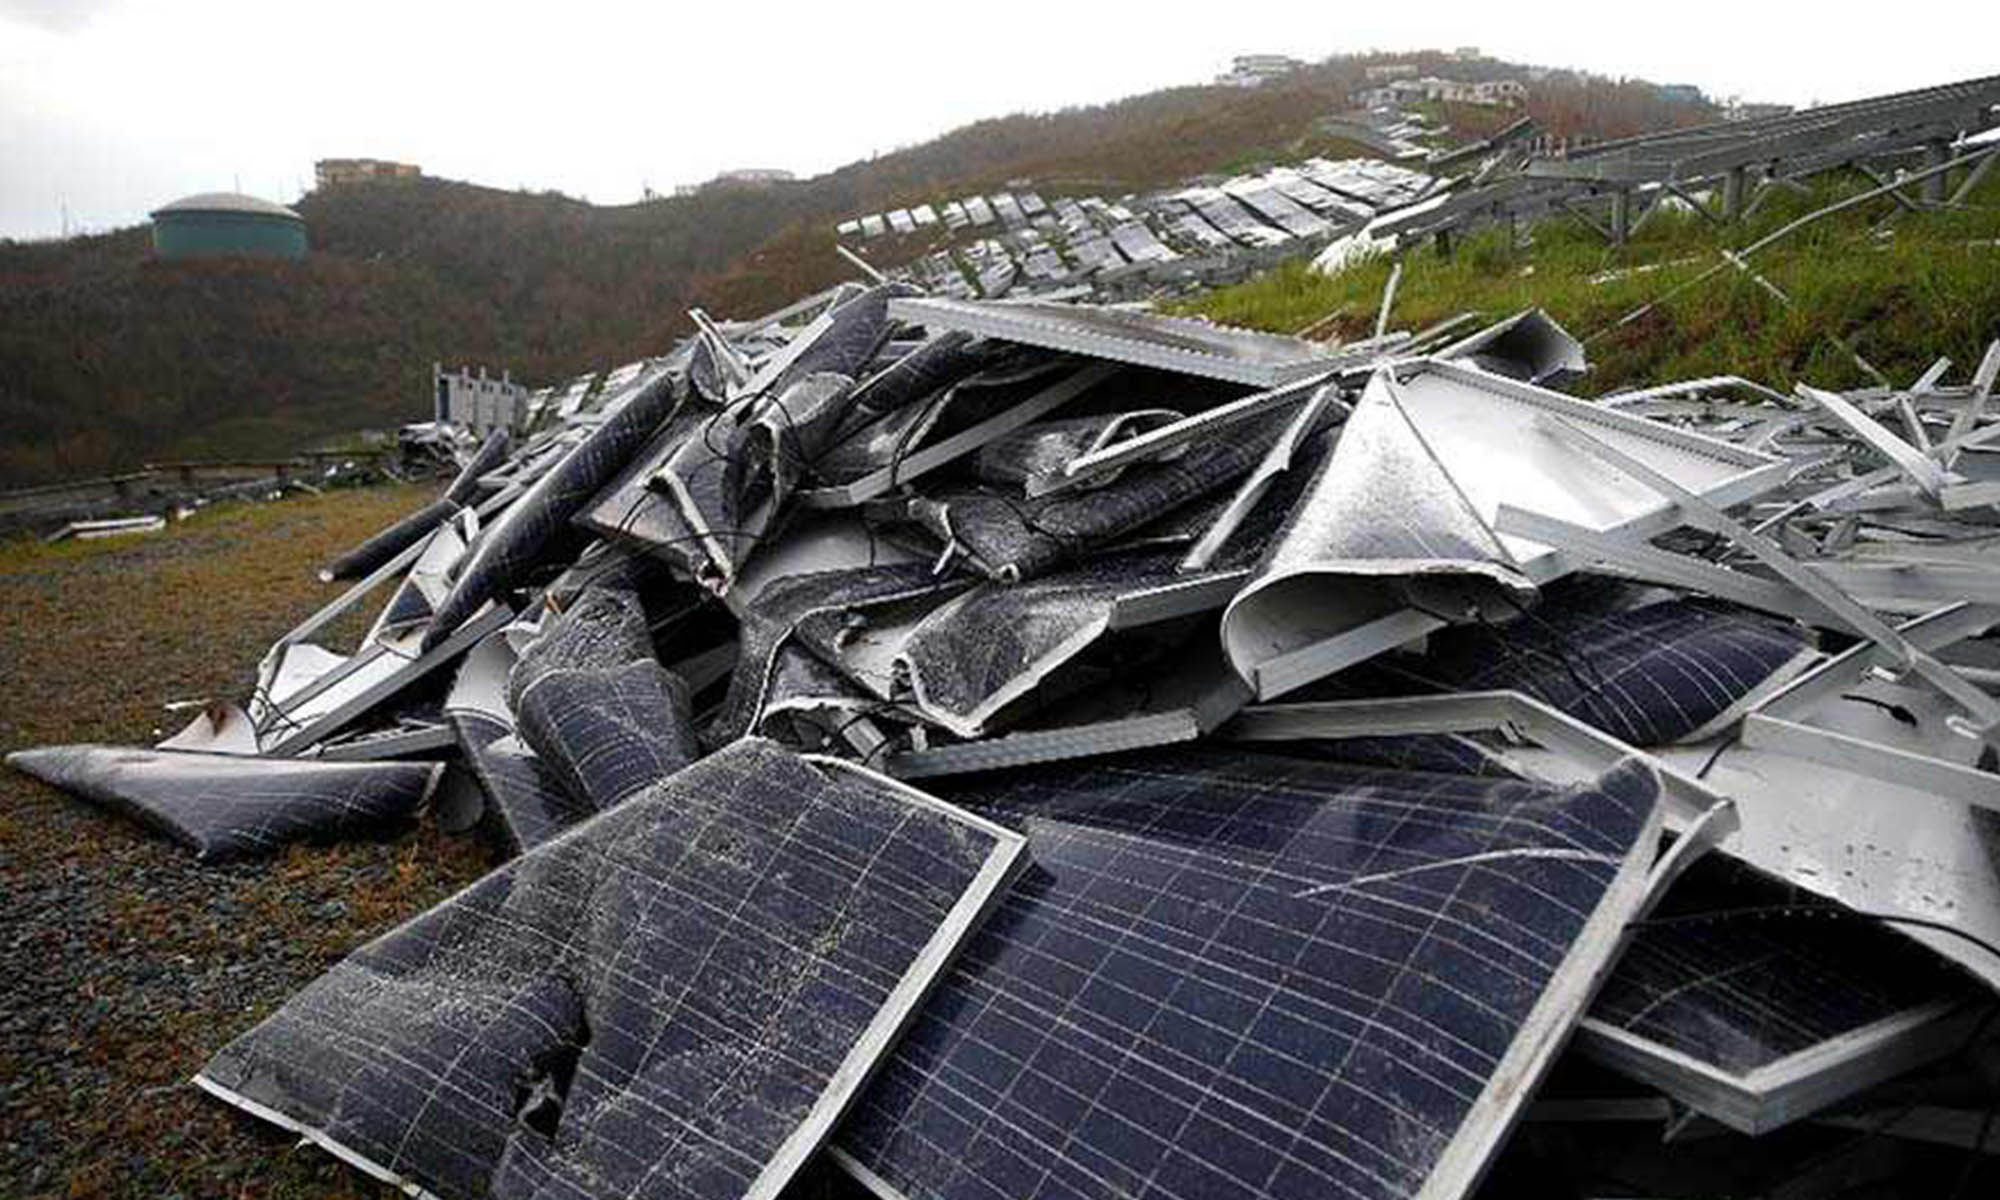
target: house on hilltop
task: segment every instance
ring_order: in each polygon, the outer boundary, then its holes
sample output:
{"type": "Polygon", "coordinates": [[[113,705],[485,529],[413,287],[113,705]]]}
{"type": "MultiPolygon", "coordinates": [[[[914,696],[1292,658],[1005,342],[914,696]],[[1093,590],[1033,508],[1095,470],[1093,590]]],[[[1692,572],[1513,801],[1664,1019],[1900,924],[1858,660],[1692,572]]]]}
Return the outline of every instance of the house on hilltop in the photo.
{"type": "Polygon", "coordinates": [[[422,173],[419,165],[367,158],[331,158],[318,160],[315,164],[317,186],[323,188],[365,182],[387,180],[402,180],[420,177],[422,173]]]}

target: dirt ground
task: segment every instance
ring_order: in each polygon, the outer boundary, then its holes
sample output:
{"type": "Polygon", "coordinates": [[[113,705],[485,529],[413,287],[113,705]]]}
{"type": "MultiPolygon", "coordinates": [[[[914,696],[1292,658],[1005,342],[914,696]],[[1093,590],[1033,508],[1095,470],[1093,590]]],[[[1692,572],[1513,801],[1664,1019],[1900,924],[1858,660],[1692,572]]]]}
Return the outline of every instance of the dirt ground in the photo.
{"type": "MultiPolygon", "coordinates": [[[[483,847],[424,826],[382,842],[300,847],[273,861],[205,868],[164,839],[12,771],[0,770],[0,1197],[349,1197],[393,1194],[322,1154],[205,1096],[187,1082],[211,1054],[358,945],[476,878],[489,864],[483,847]]],[[[50,546],[23,540],[0,543],[0,752],[51,742],[152,743],[193,716],[166,712],[165,703],[203,697],[240,699],[266,646],[337,592],[313,575],[325,559],[428,499],[435,487],[400,486],[211,509],[156,535],[50,546]]]]}

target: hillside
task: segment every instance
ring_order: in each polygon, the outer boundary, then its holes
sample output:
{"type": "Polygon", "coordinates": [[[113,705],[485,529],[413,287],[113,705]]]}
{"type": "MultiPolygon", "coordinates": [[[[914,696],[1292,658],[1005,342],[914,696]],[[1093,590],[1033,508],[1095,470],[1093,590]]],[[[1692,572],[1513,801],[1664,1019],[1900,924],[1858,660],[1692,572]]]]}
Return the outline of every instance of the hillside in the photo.
{"type": "MultiPolygon", "coordinates": [[[[314,252],[303,263],[153,261],[145,227],[47,244],[0,243],[0,487],[99,473],[152,459],[285,453],[308,441],[421,418],[432,361],[503,366],[525,381],[543,383],[664,349],[694,303],[726,316],[761,312],[848,274],[832,250],[831,224],[844,216],[1025,177],[1047,190],[1130,191],[1316,152],[1350,152],[1314,130],[1320,119],[1343,108],[1376,58],[1338,58],[1252,91],[1205,86],[1168,89],[1104,105],[988,119],[792,186],[707,188],[692,195],[617,207],[435,179],[344,187],[310,194],[296,205],[307,220],[314,252]]],[[[1647,85],[1558,74],[1538,83],[1526,109],[1554,133],[1613,136],[1707,117],[1705,107],[1668,100],[1647,85]]],[[[1399,55],[1426,70],[1474,79],[1517,72],[1518,67],[1399,55]]],[[[1469,138],[1502,114],[1455,108],[1447,117],[1469,138]]]]}

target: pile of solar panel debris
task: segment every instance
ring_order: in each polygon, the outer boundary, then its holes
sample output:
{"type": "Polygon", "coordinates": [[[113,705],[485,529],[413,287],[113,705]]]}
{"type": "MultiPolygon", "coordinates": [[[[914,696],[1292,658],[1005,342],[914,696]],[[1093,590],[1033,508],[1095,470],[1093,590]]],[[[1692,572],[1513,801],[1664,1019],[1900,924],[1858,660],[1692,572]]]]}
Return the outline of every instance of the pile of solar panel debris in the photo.
{"type": "Polygon", "coordinates": [[[213,860],[428,821],[495,840],[504,862],[468,890],[370,943],[213,1057],[197,1084],[383,1178],[435,1196],[772,1195],[789,1186],[932,1198],[1097,1196],[1832,1195],[1887,1180],[1932,1196],[1994,1175],[1993,987],[2000,986],[1995,686],[2000,423],[1988,415],[2000,346],[1961,384],[1941,365],[1905,391],[1775,393],[1733,378],[1581,400],[1582,348],[1542,313],[1326,345],[1129,310],[965,301],[847,284],[760,321],[717,325],[552,412],[541,430],[486,440],[440,498],[328,567],[352,587],[272,647],[245,706],[219,705],[159,748],[59,747],[17,753],[13,765],[125,812],[213,860]],[[378,589],[388,599],[356,649],[335,653],[312,640],[378,589]]]}

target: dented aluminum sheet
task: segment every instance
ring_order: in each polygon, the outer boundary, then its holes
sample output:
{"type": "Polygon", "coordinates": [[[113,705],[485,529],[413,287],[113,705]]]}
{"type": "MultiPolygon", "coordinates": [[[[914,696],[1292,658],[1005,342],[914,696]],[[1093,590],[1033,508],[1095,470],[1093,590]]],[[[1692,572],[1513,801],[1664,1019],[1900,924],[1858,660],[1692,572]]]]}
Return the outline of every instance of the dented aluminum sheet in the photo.
{"type": "Polygon", "coordinates": [[[1996,871],[1993,847],[2000,842],[2000,778],[1974,769],[1981,756],[1981,743],[1953,729],[1951,705],[1926,689],[1870,681],[1826,699],[1792,721],[1809,731],[1794,741],[1761,747],[1749,729],[1737,743],[1665,751],[1662,757],[1693,769],[1707,762],[1705,780],[1738,803],[1743,828],[1723,844],[1723,850],[1796,887],[1840,902],[1857,912],[1911,919],[1899,929],[1999,989],[2000,958],[1983,946],[2000,946],[2000,871],[1996,871]],[[1857,770],[1870,746],[1890,749],[1886,769],[1857,770]]]}
{"type": "Polygon", "coordinates": [[[890,316],[935,330],[951,329],[1110,360],[1267,388],[1326,371],[1331,364],[1322,346],[1294,338],[1133,311],[1028,301],[999,304],[935,298],[899,298],[889,303],[890,316]]]}
{"type": "Polygon", "coordinates": [[[1278,695],[1446,624],[1528,601],[1529,589],[1573,569],[1554,546],[1493,530],[1501,505],[1553,516],[1592,529],[1670,528],[1677,522],[1672,502],[1602,462],[1573,451],[1540,423],[1549,415],[1570,419],[1722,505],[1737,503],[1779,485],[1790,465],[1776,457],[1611,411],[1550,391],[1447,361],[1426,360],[1385,368],[1371,377],[1361,405],[1375,408],[1381,444],[1395,453],[1364,465],[1385,472],[1379,485],[1349,491],[1345,474],[1323,469],[1320,486],[1296,507],[1290,526],[1269,551],[1263,569],[1224,615],[1224,644],[1239,672],[1264,697],[1278,695]],[[1412,516],[1419,491],[1424,495],[1422,516],[1412,516]],[[1441,573],[1445,588],[1423,586],[1441,573]]]}
{"type": "Polygon", "coordinates": [[[434,1195],[652,1195],[774,1198],[817,1148],[1014,870],[1024,839],[1006,829],[846,762],[800,758],[768,742],[742,741],[501,868],[441,905],[366,946],[217,1054],[196,1079],[211,1094],[307,1138],[382,1180],[434,1195]]]}
{"type": "MultiPolygon", "coordinates": [[[[1206,588],[1177,574],[1175,551],[1106,556],[1067,570],[1015,585],[985,583],[939,606],[911,629],[896,660],[902,678],[907,677],[917,711],[960,738],[978,738],[1002,720],[1009,709],[1031,698],[1043,702],[1060,693],[1053,678],[1119,630],[1138,630],[1153,622],[1120,620],[1137,596],[1177,584],[1198,605],[1221,606],[1239,575],[1226,577],[1223,588],[1206,588]]],[[[1099,675],[1070,683],[1065,690],[1108,682],[1099,675]]],[[[1191,607],[1158,616],[1163,621],[1201,611],[1191,607]]]]}
{"type": "Polygon", "coordinates": [[[1540,309],[1531,309],[1477,332],[1434,353],[1438,359],[1465,359],[1480,368],[1533,384],[1581,374],[1587,367],[1583,345],[1540,309]]]}

